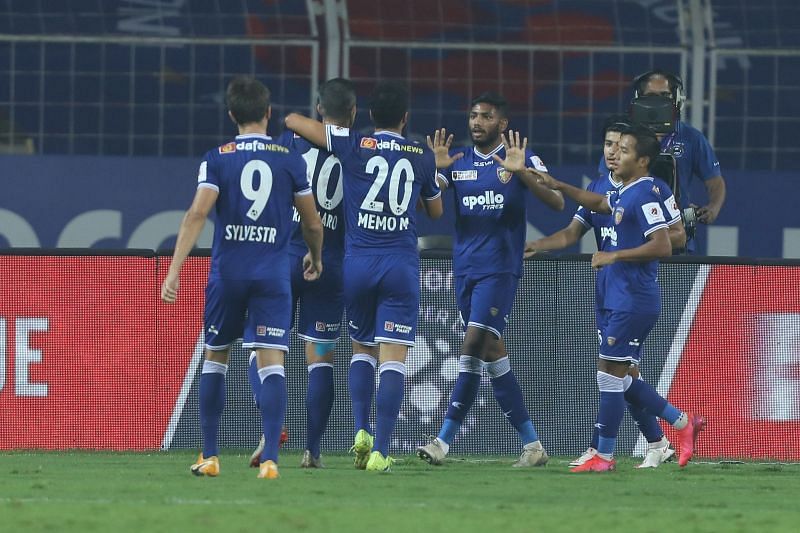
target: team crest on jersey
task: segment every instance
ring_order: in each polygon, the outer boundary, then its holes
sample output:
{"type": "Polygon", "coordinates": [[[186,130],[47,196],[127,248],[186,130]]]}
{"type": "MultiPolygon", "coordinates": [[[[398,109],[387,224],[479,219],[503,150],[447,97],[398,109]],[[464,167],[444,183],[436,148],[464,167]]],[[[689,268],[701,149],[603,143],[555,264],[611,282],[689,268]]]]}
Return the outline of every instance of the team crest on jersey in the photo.
{"type": "Polygon", "coordinates": [[[497,167],[497,174],[498,178],[501,183],[506,184],[510,181],[513,173],[509,171],[502,167],[497,167]]]}
{"type": "Polygon", "coordinates": [[[221,154],[232,153],[236,152],[236,144],[235,142],[231,142],[226,144],[219,147],[219,153],[221,154]]]}
{"type": "Polygon", "coordinates": [[[622,207],[617,207],[614,213],[614,220],[615,224],[619,225],[621,222],[623,218],[624,212],[624,208],[622,207]]]}
{"type": "Polygon", "coordinates": [[[368,137],[363,137],[360,142],[360,148],[375,150],[377,149],[377,139],[368,137]]]}
{"type": "Polygon", "coordinates": [[[673,156],[677,158],[682,156],[684,153],[684,147],[683,143],[675,143],[671,148],[671,152],[673,156]]]}

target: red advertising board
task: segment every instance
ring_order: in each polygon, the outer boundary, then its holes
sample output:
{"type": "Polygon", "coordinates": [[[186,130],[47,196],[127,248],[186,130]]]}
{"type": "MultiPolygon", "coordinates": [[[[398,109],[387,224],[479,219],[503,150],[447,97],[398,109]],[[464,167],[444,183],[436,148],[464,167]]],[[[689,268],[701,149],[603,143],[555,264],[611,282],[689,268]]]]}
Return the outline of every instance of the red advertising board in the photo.
{"type": "Polygon", "coordinates": [[[88,257],[0,256],[3,278],[0,295],[0,449],[27,448],[61,449],[66,448],[152,449],[160,446],[202,327],[202,293],[209,260],[191,258],[185,267],[179,303],[169,306],[160,302],[157,269],[157,257],[103,256],[88,257]]]}
{"type": "Polygon", "coordinates": [[[705,457],[746,457],[788,460],[800,460],[800,448],[793,445],[800,431],[800,268],[773,266],[717,266],[711,270],[667,398],[677,407],[705,414],[709,424],[699,440],[698,454],[705,457]]]}

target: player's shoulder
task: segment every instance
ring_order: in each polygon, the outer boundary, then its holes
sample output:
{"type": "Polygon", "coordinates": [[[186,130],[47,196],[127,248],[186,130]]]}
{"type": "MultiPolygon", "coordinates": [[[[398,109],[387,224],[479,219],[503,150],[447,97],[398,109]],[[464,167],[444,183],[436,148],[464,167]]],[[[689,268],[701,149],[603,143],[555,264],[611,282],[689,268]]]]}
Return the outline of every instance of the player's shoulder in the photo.
{"type": "Polygon", "coordinates": [[[649,177],[652,184],[651,188],[653,192],[661,198],[666,199],[673,195],[672,191],[668,184],[661,179],[657,177],[649,177]]]}

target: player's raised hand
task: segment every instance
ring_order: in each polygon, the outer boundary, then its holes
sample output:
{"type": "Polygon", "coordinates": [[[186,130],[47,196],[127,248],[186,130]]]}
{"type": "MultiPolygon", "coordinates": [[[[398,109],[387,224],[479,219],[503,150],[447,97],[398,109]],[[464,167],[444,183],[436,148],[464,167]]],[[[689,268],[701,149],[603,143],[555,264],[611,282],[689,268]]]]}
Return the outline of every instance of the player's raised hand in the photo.
{"type": "Polygon", "coordinates": [[[520,136],[518,131],[509,130],[507,138],[503,132],[501,136],[507,157],[503,159],[496,155],[493,155],[494,160],[505,169],[513,173],[520,172],[525,169],[525,150],[527,146],[527,138],[523,137],[520,141],[520,136]]]}
{"type": "Polygon", "coordinates": [[[176,275],[168,274],[163,283],[161,289],[161,299],[166,303],[174,303],[176,300],[179,287],[179,277],[176,275]]]}
{"type": "Polygon", "coordinates": [[[309,251],[303,258],[303,276],[306,281],[314,281],[319,279],[323,268],[321,259],[315,261],[309,251]]]}
{"type": "Polygon", "coordinates": [[[448,136],[445,128],[435,130],[433,138],[427,136],[427,143],[429,148],[433,151],[435,156],[437,169],[442,169],[451,166],[454,162],[463,157],[463,153],[458,153],[451,157],[449,153],[454,137],[453,133],[448,136]]]}

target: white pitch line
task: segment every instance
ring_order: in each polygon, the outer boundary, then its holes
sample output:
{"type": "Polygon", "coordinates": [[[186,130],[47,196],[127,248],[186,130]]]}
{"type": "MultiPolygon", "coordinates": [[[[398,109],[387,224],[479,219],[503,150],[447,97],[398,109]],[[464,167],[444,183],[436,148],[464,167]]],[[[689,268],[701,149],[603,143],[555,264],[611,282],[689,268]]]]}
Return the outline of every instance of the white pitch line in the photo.
{"type": "Polygon", "coordinates": [[[190,363],[183,381],[182,387],[174,407],[173,412],[162,440],[161,449],[167,450],[170,446],[181,417],[186,402],[198,367],[202,358],[204,351],[204,346],[203,342],[204,336],[202,330],[198,337],[190,363]]]}
{"type": "MultiPolygon", "coordinates": [[[[684,309],[670,349],[662,370],[656,390],[662,397],[666,398],[679,365],[686,342],[688,338],[695,315],[700,303],[709,274],[711,270],[711,265],[699,265],[687,303],[684,309]]],[[[639,457],[644,456],[646,449],[647,441],[640,433],[632,455],[639,457]]]]}

